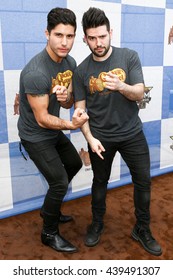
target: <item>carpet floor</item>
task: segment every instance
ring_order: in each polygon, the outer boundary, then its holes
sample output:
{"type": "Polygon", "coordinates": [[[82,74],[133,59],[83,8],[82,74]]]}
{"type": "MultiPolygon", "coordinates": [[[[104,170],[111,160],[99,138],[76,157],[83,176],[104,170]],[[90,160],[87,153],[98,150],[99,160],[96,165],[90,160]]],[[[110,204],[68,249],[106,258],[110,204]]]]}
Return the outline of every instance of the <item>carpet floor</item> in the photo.
{"type": "Polygon", "coordinates": [[[29,212],[0,220],[0,259],[3,260],[92,260],[173,260],[173,173],[168,173],[152,178],[151,214],[151,228],[153,235],[160,244],[163,251],[162,255],[158,257],[152,255],[146,252],[139,243],[133,240],[131,236],[131,232],[135,222],[133,199],[133,188],[132,184],[109,190],[107,194],[107,211],[105,217],[105,229],[100,242],[97,246],[91,248],[85,246],[83,242],[87,225],[91,222],[90,196],[84,197],[63,203],[62,212],[73,216],[74,220],[69,223],[60,225],[60,232],[62,236],[78,247],[79,251],[73,254],[60,253],[42,244],[40,240],[40,234],[42,227],[42,220],[39,215],[39,210],[29,212]]]}

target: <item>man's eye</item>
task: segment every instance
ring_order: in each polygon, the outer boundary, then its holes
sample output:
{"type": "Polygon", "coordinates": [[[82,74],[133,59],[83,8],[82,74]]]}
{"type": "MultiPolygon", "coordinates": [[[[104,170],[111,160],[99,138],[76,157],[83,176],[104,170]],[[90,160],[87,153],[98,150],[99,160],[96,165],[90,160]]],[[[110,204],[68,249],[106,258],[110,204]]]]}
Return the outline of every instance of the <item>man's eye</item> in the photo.
{"type": "Polygon", "coordinates": [[[96,38],[92,37],[87,38],[91,41],[95,41],[93,40],[96,38]]]}
{"type": "Polygon", "coordinates": [[[72,39],[70,38],[74,38],[74,35],[68,35],[67,38],[72,39]]]}

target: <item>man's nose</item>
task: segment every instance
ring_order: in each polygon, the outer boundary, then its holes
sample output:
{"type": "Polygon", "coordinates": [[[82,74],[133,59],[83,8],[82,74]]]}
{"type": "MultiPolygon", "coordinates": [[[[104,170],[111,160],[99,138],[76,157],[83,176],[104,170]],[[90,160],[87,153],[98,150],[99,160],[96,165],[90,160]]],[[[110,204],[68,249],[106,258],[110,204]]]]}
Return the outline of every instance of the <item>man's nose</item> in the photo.
{"type": "Polygon", "coordinates": [[[101,40],[98,38],[96,38],[96,42],[97,46],[101,46],[102,44],[101,45],[101,40]]]}
{"type": "Polygon", "coordinates": [[[63,36],[62,41],[62,45],[66,45],[67,44],[67,40],[66,36],[63,36]]]}

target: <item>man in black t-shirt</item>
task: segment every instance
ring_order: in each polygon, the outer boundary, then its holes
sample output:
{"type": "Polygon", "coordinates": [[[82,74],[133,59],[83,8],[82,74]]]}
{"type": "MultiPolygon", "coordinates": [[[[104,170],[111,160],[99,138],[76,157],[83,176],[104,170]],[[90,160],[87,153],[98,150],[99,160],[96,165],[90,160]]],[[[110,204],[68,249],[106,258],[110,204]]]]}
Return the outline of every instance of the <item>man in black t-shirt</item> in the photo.
{"type": "Polygon", "coordinates": [[[110,175],[112,163],[117,151],[119,152],[129,168],[134,186],[134,200],[136,223],[132,232],[132,237],[136,240],[140,242],[146,251],[154,255],[161,255],[162,251],[160,245],[153,237],[150,230],[150,195],[151,189],[150,166],[149,150],[146,139],[142,130],[142,124],[138,114],[139,109],[136,102],[142,100],[144,93],[144,82],[141,64],[138,55],[135,51],[125,48],[118,48],[111,46],[112,31],[110,28],[110,22],[102,10],[95,8],[91,8],[83,15],[82,22],[84,34],[84,40],[90,48],[91,53],[76,69],[73,76],[73,86],[75,101],[75,106],[87,110],[90,119],[81,128],[84,135],[87,141],[93,173],[92,194],[92,224],[88,227],[85,242],[86,246],[95,246],[99,241],[104,229],[104,223],[103,219],[106,211],[106,198],[107,186],[110,175]]]}
{"type": "Polygon", "coordinates": [[[79,128],[87,121],[88,117],[84,111],[78,108],[73,112],[72,121],[59,118],[60,107],[69,108],[73,105],[72,82],[72,77],[76,64],[75,60],[68,54],[73,46],[76,29],[76,16],[71,10],[63,8],[55,8],[50,11],[47,18],[47,29],[45,33],[47,40],[47,45],[45,49],[34,57],[30,61],[23,69],[20,76],[20,93],[18,129],[22,144],[37,167],[48,182],[49,188],[45,197],[41,213],[43,220],[43,229],[41,235],[42,243],[60,252],[76,252],[77,248],[61,236],[58,229],[58,223],[63,219],[60,210],[63,199],[67,191],[69,183],[82,166],[82,162],[78,153],[74,146],[66,136],[62,130],[73,130],[79,128]]]}

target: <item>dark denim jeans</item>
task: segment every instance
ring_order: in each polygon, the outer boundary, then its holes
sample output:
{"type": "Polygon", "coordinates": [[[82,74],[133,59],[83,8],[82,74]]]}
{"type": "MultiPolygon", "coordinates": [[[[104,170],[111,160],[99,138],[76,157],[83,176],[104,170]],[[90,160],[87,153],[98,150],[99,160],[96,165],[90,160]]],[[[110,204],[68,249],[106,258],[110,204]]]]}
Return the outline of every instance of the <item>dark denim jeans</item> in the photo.
{"type": "Polygon", "coordinates": [[[64,197],[67,191],[69,183],[76,174],[82,167],[82,162],[79,155],[77,151],[69,139],[61,131],[56,138],[43,141],[36,143],[32,143],[21,139],[22,144],[37,167],[42,174],[48,182],[49,188],[45,197],[43,206],[44,216],[44,229],[48,232],[53,232],[57,227],[57,220],[58,222],[60,208],[64,197]]]}
{"type": "Polygon", "coordinates": [[[110,176],[112,163],[116,153],[118,151],[121,155],[128,167],[130,171],[132,177],[132,181],[134,185],[134,202],[136,219],[139,226],[148,227],[150,222],[150,188],[151,184],[150,169],[150,161],[148,145],[145,137],[142,131],[131,139],[117,143],[117,142],[112,143],[108,142],[102,142],[103,145],[106,151],[103,154],[104,160],[100,159],[96,153],[93,153],[89,146],[89,151],[94,177],[93,175],[92,194],[92,206],[93,220],[98,222],[102,222],[106,209],[106,200],[107,186],[110,176]]]}

